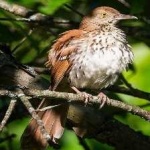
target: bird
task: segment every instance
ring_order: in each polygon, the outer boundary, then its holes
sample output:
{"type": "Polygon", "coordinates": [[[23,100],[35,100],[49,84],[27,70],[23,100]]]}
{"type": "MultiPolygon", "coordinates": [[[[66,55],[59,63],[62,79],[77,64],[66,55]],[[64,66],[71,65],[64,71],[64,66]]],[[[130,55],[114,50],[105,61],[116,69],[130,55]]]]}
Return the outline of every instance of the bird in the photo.
{"type": "MultiPolygon", "coordinates": [[[[82,92],[82,89],[86,90],[95,90],[102,91],[100,90],[109,87],[107,86],[113,85],[122,71],[127,69],[129,64],[133,62],[133,53],[129,44],[127,40],[125,32],[118,27],[117,24],[120,20],[137,19],[137,17],[120,13],[119,11],[111,7],[106,6],[102,6],[96,8],[87,15],[83,17],[78,29],[69,30],[63,33],[59,36],[51,47],[48,53],[48,59],[46,65],[49,69],[50,67],[51,81],[50,90],[55,91],[61,91],[61,89],[65,89],[66,85],[68,87],[77,93],[82,93],[86,100],[87,100],[89,96],[88,93],[82,92]]],[[[60,139],[64,130],[69,104],[62,104],[57,107],[43,112],[39,112],[39,115],[43,121],[46,129],[50,135],[52,143],[57,144],[58,139],[60,139]]],[[[22,137],[22,147],[30,144],[26,141],[32,140],[29,142],[33,144],[38,147],[35,149],[40,150],[45,149],[47,142],[42,136],[38,127],[35,120],[32,119],[25,131],[22,137]]],[[[48,105],[52,105],[52,102],[44,100],[40,107],[43,107],[48,105]]],[[[35,148],[27,148],[30,150],[35,148]]]]}

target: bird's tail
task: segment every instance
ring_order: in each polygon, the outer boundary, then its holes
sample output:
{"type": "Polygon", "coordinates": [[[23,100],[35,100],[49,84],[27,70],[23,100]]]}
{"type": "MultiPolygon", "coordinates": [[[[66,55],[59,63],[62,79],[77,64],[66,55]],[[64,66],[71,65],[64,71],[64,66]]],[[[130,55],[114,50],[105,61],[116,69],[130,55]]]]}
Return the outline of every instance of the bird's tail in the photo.
{"type": "MultiPolygon", "coordinates": [[[[45,126],[45,128],[50,135],[51,139],[51,143],[55,144],[53,145],[57,144],[57,140],[60,139],[63,133],[66,120],[69,106],[67,105],[69,104],[64,104],[60,105],[51,109],[49,109],[43,112],[39,112],[38,114],[39,116],[42,120],[45,126]]],[[[21,138],[21,149],[24,150],[44,150],[47,146],[47,141],[44,139],[36,122],[34,119],[32,119],[27,127],[24,132],[21,138]]],[[[45,100],[44,104],[41,105],[47,106],[48,100],[46,102],[46,100],[45,100]]]]}

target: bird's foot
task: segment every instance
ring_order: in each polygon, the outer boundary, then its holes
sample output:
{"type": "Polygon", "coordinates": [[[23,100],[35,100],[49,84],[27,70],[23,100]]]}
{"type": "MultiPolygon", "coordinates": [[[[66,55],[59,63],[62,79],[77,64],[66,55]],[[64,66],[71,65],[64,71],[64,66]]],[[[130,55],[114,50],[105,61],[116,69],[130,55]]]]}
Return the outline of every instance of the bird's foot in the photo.
{"type": "Polygon", "coordinates": [[[102,92],[101,91],[98,95],[98,97],[100,101],[100,108],[99,106],[100,110],[105,104],[109,98],[102,92]]]}
{"type": "Polygon", "coordinates": [[[83,92],[79,91],[76,87],[71,87],[76,93],[82,95],[84,98],[85,107],[87,105],[92,97],[92,95],[85,92],[83,92]]]}
{"type": "Polygon", "coordinates": [[[92,95],[85,92],[80,92],[80,95],[81,93],[84,98],[85,107],[87,105],[92,97],[92,95]]]}

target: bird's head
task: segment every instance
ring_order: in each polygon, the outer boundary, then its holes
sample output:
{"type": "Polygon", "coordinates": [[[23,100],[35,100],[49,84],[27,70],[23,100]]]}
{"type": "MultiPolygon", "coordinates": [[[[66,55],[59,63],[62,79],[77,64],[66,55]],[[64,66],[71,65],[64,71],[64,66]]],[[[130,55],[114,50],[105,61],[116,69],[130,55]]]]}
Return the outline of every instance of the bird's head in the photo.
{"type": "Polygon", "coordinates": [[[115,25],[118,21],[128,19],[137,19],[137,17],[130,15],[126,15],[121,13],[115,9],[110,7],[102,6],[104,7],[98,7],[92,11],[89,15],[85,16],[82,21],[80,27],[82,28],[90,26],[88,25],[93,25],[93,27],[104,25],[106,24],[115,25]]]}

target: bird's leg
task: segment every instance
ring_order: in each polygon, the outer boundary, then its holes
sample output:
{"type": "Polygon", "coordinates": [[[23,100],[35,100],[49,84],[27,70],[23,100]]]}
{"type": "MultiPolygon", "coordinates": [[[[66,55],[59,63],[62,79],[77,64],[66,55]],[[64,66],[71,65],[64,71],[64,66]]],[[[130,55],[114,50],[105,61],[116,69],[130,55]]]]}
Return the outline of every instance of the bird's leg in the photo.
{"type": "Polygon", "coordinates": [[[79,91],[76,87],[72,86],[74,87],[71,87],[76,93],[82,95],[85,99],[84,103],[85,101],[85,105],[87,105],[88,104],[90,99],[92,96],[92,95],[85,92],[83,92],[79,91]]]}
{"type": "Polygon", "coordinates": [[[102,92],[101,92],[97,95],[100,101],[100,103],[101,103],[99,108],[101,109],[105,104],[109,98],[102,92]]]}

